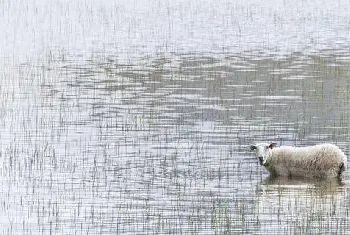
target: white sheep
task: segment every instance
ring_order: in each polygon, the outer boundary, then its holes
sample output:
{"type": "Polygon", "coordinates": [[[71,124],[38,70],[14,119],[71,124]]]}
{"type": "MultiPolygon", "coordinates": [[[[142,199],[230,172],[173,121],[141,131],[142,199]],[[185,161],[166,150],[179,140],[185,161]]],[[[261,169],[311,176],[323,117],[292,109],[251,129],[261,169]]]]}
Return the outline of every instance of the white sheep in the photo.
{"type": "Polygon", "coordinates": [[[341,178],[343,173],[347,167],[347,158],[343,152],[336,146],[332,144],[321,144],[313,146],[303,147],[294,147],[286,146],[276,147],[277,143],[259,143],[261,144],[251,145],[251,150],[255,150],[260,163],[262,165],[270,172],[271,176],[278,176],[316,178],[332,178],[336,177],[341,178]]]}

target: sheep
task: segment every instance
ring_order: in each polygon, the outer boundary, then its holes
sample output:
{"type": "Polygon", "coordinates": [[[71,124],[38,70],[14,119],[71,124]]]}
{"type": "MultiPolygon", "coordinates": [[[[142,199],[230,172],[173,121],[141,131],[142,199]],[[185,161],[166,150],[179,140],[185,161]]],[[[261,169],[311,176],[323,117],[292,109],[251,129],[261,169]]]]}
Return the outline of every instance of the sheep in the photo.
{"type": "Polygon", "coordinates": [[[278,145],[274,142],[269,144],[265,143],[260,143],[255,145],[251,145],[250,148],[255,151],[261,165],[265,167],[269,171],[271,176],[295,177],[316,178],[333,178],[337,177],[341,179],[343,173],[347,167],[347,158],[343,152],[336,146],[332,144],[321,144],[305,147],[293,147],[287,146],[275,147],[278,145]]]}

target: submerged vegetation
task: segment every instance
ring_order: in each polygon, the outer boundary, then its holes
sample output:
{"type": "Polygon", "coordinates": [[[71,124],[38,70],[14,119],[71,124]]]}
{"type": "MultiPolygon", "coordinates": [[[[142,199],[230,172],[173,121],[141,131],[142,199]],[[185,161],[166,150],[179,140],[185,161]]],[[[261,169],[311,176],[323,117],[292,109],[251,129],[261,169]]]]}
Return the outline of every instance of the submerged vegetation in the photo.
{"type": "Polygon", "coordinates": [[[61,0],[50,3],[40,0],[27,2],[6,0],[0,6],[5,35],[0,42],[2,59],[0,63],[0,196],[1,234],[284,234],[348,234],[349,228],[348,175],[343,182],[271,179],[246,147],[254,141],[271,140],[286,145],[311,145],[323,142],[332,142],[348,154],[350,107],[349,77],[350,59],[347,44],[349,3],[336,5],[325,2],[332,10],[324,12],[325,6],[305,6],[303,1],[295,8],[288,3],[232,3],[228,1],[161,1],[151,4],[147,1],[106,1],[80,0],[68,2],[61,0]],[[313,34],[313,26],[322,33],[313,34]],[[332,27],[336,33],[329,33],[332,27]]]}
{"type": "MultiPolygon", "coordinates": [[[[17,74],[33,73],[38,79],[29,87],[32,92],[18,93],[29,84],[14,83],[10,94],[4,91],[2,129],[1,169],[4,213],[10,213],[12,220],[23,221],[12,225],[12,233],[20,232],[29,233],[39,231],[58,231],[101,233],[155,233],[159,234],[200,233],[248,233],[270,234],[275,232],[294,233],[328,233],[347,234],[348,228],[347,176],[343,183],[291,180],[269,180],[265,171],[248,151],[247,146],[254,140],[275,139],[284,144],[308,145],[323,142],[334,142],[347,152],[347,129],[348,99],[342,83],[347,83],[347,62],[337,65],[345,77],[336,77],[334,66],[327,66],[336,58],[328,57],[323,66],[313,66],[312,58],[291,57],[278,60],[268,59],[256,61],[232,55],[220,59],[188,55],[176,55],[172,58],[156,58],[154,62],[145,63],[141,60],[138,65],[126,66],[102,57],[97,60],[80,61],[78,65],[69,65],[75,56],[65,55],[65,60],[54,59],[52,54],[47,69],[36,66],[21,66],[17,74]],[[304,64],[302,76],[292,69],[296,64],[304,64]],[[317,92],[313,90],[318,83],[326,84],[317,92]],[[322,76],[322,67],[333,80],[322,76]],[[275,75],[282,70],[284,75],[275,75]],[[161,72],[157,64],[162,64],[161,72]]],[[[5,82],[10,76],[2,76],[5,82]]]]}

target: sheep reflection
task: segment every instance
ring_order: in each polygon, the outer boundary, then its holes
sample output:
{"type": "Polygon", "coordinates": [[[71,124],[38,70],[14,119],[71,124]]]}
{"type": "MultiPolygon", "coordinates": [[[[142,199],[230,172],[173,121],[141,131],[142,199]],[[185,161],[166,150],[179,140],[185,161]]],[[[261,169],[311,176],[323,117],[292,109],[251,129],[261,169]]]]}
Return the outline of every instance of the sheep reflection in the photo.
{"type": "Polygon", "coordinates": [[[276,228],[284,228],[285,232],[294,232],[298,231],[303,234],[308,233],[332,233],[334,232],[344,234],[346,227],[340,225],[345,221],[340,221],[339,218],[345,218],[347,213],[344,204],[346,201],[346,189],[342,183],[335,179],[323,180],[287,179],[285,178],[268,178],[258,186],[259,198],[255,209],[260,221],[260,230],[261,234],[273,234],[276,228]]]}

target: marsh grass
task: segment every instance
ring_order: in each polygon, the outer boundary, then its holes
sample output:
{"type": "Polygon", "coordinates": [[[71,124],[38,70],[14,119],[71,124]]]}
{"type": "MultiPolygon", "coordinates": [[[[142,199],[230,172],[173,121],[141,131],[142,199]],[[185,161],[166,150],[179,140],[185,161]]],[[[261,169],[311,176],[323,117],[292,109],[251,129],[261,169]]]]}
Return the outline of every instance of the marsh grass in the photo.
{"type": "Polygon", "coordinates": [[[320,6],[309,9],[302,4],[295,19],[295,7],[287,2],[261,5],[249,2],[208,1],[204,2],[159,1],[156,5],[140,1],[76,1],[72,2],[18,1],[5,0],[0,6],[0,17],[5,35],[0,42],[1,54],[0,71],[0,234],[349,234],[348,176],[341,183],[299,180],[269,179],[267,173],[246,149],[251,142],[273,140],[282,144],[303,146],[323,142],[333,142],[348,154],[350,103],[349,60],[346,42],[348,30],[342,31],[348,24],[348,3],[336,4],[325,2],[320,6]],[[315,39],[309,28],[317,28],[319,33],[315,39]],[[327,50],[324,42],[330,43],[332,48],[327,50]]]}
{"type": "MultiPolygon", "coordinates": [[[[195,58],[191,57],[191,66],[186,65],[186,76],[182,75],[185,68],[162,69],[155,77],[152,72],[141,76],[128,71],[152,71],[153,66],[121,68],[108,65],[109,83],[99,83],[99,73],[92,83],[98,85],[97,89],[88,82],[70,85],[76,89],[95,89],[96,97],[102,97],[94,107],[98,118],[99,142],[105,142],[103,149],[103,159],[95,155],[93,162],[92,189],[101,184],[110,189],[106,200],[122,212],[117,216],[117,231],[133,233],[144,231],[162,233],[220,234],[225,233],[254,233],[269,234],[278,231],[288,233],[327,233],[331,231],[344,235],[348,229],[346,225],[346,185],[339,185],[335,182],[321,182],[295,181],[263,183],[262,179],[267,175],[242,147],[253,140],[270,136],[284,144],[310,144],[331,140],[344,148],[347,132],[338,128],[346,123],[345,112],[346,97],[341,86],[329,87],[334,83],[327,78],[336,70],[327,71],[327,77],[310,75],[300,75],[295,84],[293,70],[286,69],[294,63],[275,62],[270,60],[256,62],[254,66],[260,73],[259,83],[253,83],[257,78],[246,72],[246,76],[241,76],[242,72],[216,66],[215,63],[229,63],[210,59],[210,71],[202,67],[202,57],[194,64],[195,58]],[[275,71],[291,71],[281,77],[270,78],[270,70],[263,69],[272,63],[275,71]],[[331,103],[337,104],[338,110],[332,109],[333,120],[323,119],[327,114],[331,103]],[[140,91],[132,96],[128,95],[125,84],[130,91],[140,91]],[[109,93],[107,98],[102,95],[106,85],[109,93]],[[111,202],[117,192],[122,199],[111,202]],[[119,187],[117,191],[111,191],[113,185],[119,187]],[[119,100],[116,105],[107,100],[119,100]],[[211,77],[210,82],[205,82],[206,76],[211,77]],[[314,83],[322,85],[314,89],[314,83]],[[109,172],[113,172],[112,179],[109,172]]],[[[327,65],[304,67],[304,73],[318,74],[317,69],[327,69],[327,65]]],[[[171,58],[162,64],[172,63],[171,58]]],[[[185,56],[182,64],[187,64],[185,56]]],[[[326,63],[323,59],[316,63],[326,63]]],[[[87,110],[91,104],[86,102],[87,110]]],[[[116,227],[110,226],[112,232],[116,227]]]]}

